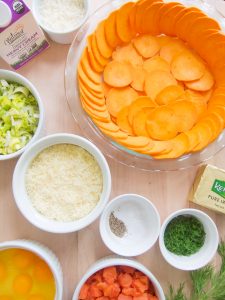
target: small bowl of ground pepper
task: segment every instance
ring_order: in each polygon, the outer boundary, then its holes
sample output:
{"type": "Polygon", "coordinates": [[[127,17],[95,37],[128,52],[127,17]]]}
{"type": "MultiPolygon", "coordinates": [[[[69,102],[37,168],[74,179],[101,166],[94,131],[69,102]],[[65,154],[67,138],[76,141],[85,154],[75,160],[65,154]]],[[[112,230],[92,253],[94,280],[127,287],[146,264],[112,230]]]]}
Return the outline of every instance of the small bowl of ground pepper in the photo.
{"type": "Polygon", "coordinates": [[[181,270],[189,271],[199,269],[208,264],[213,258],[217,251],[219,240],[219,236],[217,228],[213,220],[205,213],[199,210],[193,209],[182,209],[170,215],[164,222],[161,229],[159,240],[159,244],[161,252],[166,261],[174,267],[181,270]]]}
{"type": "Polygon", "coordinates": [[[117,197],[108,203],[103,212],[100,219],[100,233],[103,241],[110,250],[119,255],[126,256],[136,256],[142,254],[151,248],[156,242],[158,238],[160,230],[160,217],[157,210],[150,200],[142,196],[134,194],[125,194],[117,197]]]}

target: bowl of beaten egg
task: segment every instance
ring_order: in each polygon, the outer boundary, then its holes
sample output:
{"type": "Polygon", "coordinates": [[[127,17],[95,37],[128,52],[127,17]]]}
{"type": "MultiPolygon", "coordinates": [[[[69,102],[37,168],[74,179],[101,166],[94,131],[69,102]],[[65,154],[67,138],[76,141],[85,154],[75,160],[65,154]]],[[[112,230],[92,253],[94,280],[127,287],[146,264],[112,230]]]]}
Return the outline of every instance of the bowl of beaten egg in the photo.
{"type": "Polygon", "coordinates": [[[20,211],[28,221],[37,227],[48,232],[61,233],[75,232],[87,226],[97,219],[103,210],[109,198],[111,190],[111,176],[108,164],[100,150],[93,144],[82,137],[71,134],[60,133],[48,136],[40,140],[31,146],[21,157],[18,161],[13,174],[13,192],[16,203],[20,211]]]}
{"type": "Polygon", "coordinates": [[[49,249],[36,242],[25,240],[14,240],[16,241],[11,241],[0,243],[0,299],[7,300],[19,299],[22,300],[62,300],[63,285],[63,281],[61,268],[57,258],[49,249]]]}

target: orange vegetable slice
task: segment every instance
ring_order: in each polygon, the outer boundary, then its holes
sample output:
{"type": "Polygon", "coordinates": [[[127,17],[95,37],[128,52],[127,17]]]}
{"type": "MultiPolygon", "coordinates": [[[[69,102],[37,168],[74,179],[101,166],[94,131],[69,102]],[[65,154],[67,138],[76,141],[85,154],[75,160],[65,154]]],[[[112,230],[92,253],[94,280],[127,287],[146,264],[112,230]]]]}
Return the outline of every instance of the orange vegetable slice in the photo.
{"type": "Polygon", "coordinates": [[[186,46],[181,40],[177,39],[173,39],[170,43],[167,43],[161,48],[160,53],[160,57],[162,58],[170,64],[175,56],[176,56],[184,52],[187,48],[186,46]]]}
{"type": "Polygon", "coordinates": [[[108,286],[105,290],[104,292],[104,296],[106,296],[110,298],[117,298],[119,296],[120,292],[120,288],[118,283],[114,283],[109,285],[108,286]]]}
{"type": "Polygon", "coordinates": [[[188,139],[188,146],[185,152],[185,153],[189,153],[193,151],[192,150],[199,144],[199,136],[196,130],[196,129],[193,128],[187,132],[184,133],[188,139]]]}
{"type": "Polygon", "coordinates": [[[198,91],[207,91],[211,89],[213,87],[214,83],[214,79],[212,75],[209,70],[206,70],[204,74],[200,79],[192,81],[186,82],[185,83],[186,87],[188,87],[190,89],[198,91]]]}
{"type": "Polygon", "coordinates": [[[156,36],[156,38],[160,46],[160,49],[168,43],[171,42],[172,38],[166,35],[159,35],[161,36],[156,36]]]}
{"type": "Polygon", "coordinates": [[[112,56],[113,60],[121,62],[125,62],[129,63],[133,65],[143,65],[143,60],[141,56],[140,56],[132,45],[133,44],[128,44],[128,45],[117,48],[116,51],[113,52],[112,56]]]}
{"type": "Polygon", "coordinates": [[[117,117],[118,113],[126,106],[130,105],[138,96],[138,94],[136,91],[129,87],[125,87],[127,88],[116,89],[112,88],[109,93],[106,99],[106,105],[109,112],[112,116],[117,117]]]}
{"type": "Polygon", "coordinates": [[[111,57],[113,49],[110,47],[106,40],[105,31],[105,20],[103,20],[103,21],[99,23],[95,32],[96,36],[97,45],[100,52],[103,57],[107,58],[107,59],[111,57]]]}
{"type": "Polygon", "coordinates": [[[94,123],[101,129],[105,129],[103,130],[115,133],[119,131],[119,127],[115,124],[111,122],[102,122],[98,120],[94,120],[94,123]]]}
{"type": "Polygon", "coordinates": [[[90,88],[92,90],[98,93],[102,94],[102,88],[100,82],[97,84],[95,83],[91,80],[89,78],[85,73],[81,64],[80,62],[78,65],[78,75],[86,86],[90,88]]]}
{"type": "Polygon", "coordinates": [[[159,56],[155,56],[151,58],[144,61],[143,68],[145,70],[149,73],[160,70],[161,71],[171,72],[170,71],[170,67],[168,63],[162,58],[159,56]]]}
{"type": "Polygon", "coordinates": [[[128,296],[123,294],[121,294],[118,296],[118,300],[133,300],[132,296],[128,296]]]}
{"type": "Polygon", "coordinates": [[[85,86],[83,84],[80,80],[79,83],[79,90],[81,95],[85,94],[83,95],[85,96],[83,97],[88,98],[89,101],[92,102],[97,105],[101,106],[105,104],[105,100],[104,96],[100,97],[96,97],[96,96],[90,93],[89,89],[85,86]]]}
{"type": "Polygon", "coordinates": [[[149,58],[154,56],[159,52],[160,48],[160,46],[157,40],[154,36],[148,35],[141,35],[143,36],[139,36],[133,40],[133,44],[135,48],[140,55],[145,58],[149,58]]]}
{"type": "Polygon", "coordinates": [[[142,66],[131,66],[132,81],[131,86],[133,88],[137,91],[142,92],[144,91],[144,85],[145,81],[146,73],[145,69],[142,68],[142,66]]]}
{"type": "Polygon", "coordinates": [[[88,284],[84,284],[81,288],[79,295],[79,297],[78,298],[82,300],[86,300],[88,296],[89,286],[88,284]]]}
{"type": "Polygon", "coordinates": [[[85,102],[88,107],[97,111],[105,111],[106,109],[105,105],[97,105],[91,101],[90,101],[88,97],[86,97],[86,96],[81,90],[81,95],[80,95],[82,102],[85,102]]]}
{"type": "Polygon", "coordinates": [[[80,76],[78,76],[78,80],[79,84],[82,88],[84,90],[88,92],[86,93],[92,95],[96,98],[102,99],[104,96],[102,91],[96,91],[90,88],[87,84],[87,83],[84,82],[80,76]]]}
{"type": "Polygon", "coordinates": [[[145,11],[142,17],[142,19],[140,23],[140,32],[145,33],[156,35],[160,34],[158,23],[159,13],[158,15],[159,9],[165,4],[161,1],[153,1],[153,3],[148,6],[145,11]]]}
{"type": "Polygon", "coordinates": [[[151,108],[155,108],[156,106],[155,102],[151,100],[152,99],[146,96],[140,96],[133,102],[132,103],[129,107],[128,111],[128,119],[131,126],[133,123],[134,116],[143,108],[149,107],[151,108]]]}
{"type": "Polygon", "coordinates": [[[109,85],[113,87],[125,87],[129,85],[132,81],[132,75],[130,66],[126,63],[115,61],[111,61],[111,62],[107,64],[104,70],[103,77],[104,77],[104,81],[109,85]]]}
{"type": "Polygon", "coordinates": [[[155,102],[159,105],[166,105],[170,103],[175,101],[184,94],[184,89],[179,85],[171,85],[162,90],[157,96],[155,100],[155,102]]]}
{"type": "Polygon", "coordinates": [[[195,125],[194,130],[197,130],[198,135],[199,139],[199,144],[192,149],[193,152],[197,152],[201,150],[207,145],[208,145],[210,141],[212,136],[212,132],[211,128],[208,123],[204,122],[201,121],[195,125]]]}
{"type": "Polygon", "coordinates": [[[91,40],[91,46],[93,53],[94,56],[97,62],[104,67],[108,63],[108,59],[102,56],[98,48],[95,34],[94,34],[90,36],[91,40]]]}
{"type": "Polygon", "coordinates": [[[134,133],[138,136],[142,136],[149,137],[149,135],[146,127],[146,123],[149,117],[149,116],[152,112],[154,108],[150,108],[148,107],[142,109],[136,113],[133,119],[132,125],[134,133]]]}
{"type": "Polygon", "coordinates": [[[145,13],[147,8],[150,6],[152,1],[150,0],[142,0],[144,1],[139,1],[136,3],[136,7],[135,22],[135,32],[138,33],[142,33],[142,23],[143,17],[145,13]]]}
{"type": "Polygon", "coordinates": [[[177,101],[170,105],[171,109],[174,111],[175,117],[176,115],[177,121],[176,127],[178,131],[179,132],[185,132],[189,130],[194,126],[197,121],[198,116],[195,105],[191,102],[186,100],[180,100],[182,101],[177,101]]]}
{"type": "Polygon", "coordinates": [[[171,67],[171,71],[173,75],[177,80],[184,81],[190,81],[197,80],[203,76],[206,70],[204,65],[200,59],[196,56],[191,53],[186,51],[178,55],[172,60],[171,67]]]}
{"type": "Polygon", "coordinates": [[[88,107],[84,101],[81,101],[83,109],[84,109],[89,116],[93,119],[99,120],[103,122],[108,122],[110,121],[110,117],[108,112],[107,110],[102,112],[96,111],[98,110],[92,109],[89,105],[88,107]]]}
{"type": "Polygon", "coordinates": [[[148,74],[147,74],[145,82],[145,86],[144,88],[147,95],[148,96],[154,100],[159,93],[165,88],[172,85],[176,85],[177,83],[173,76],[168,72],[158,70],[160,71],[155,71],[148,74]]]}
{"type": "Polygon", "coordinates": [[[113,132],[108,130],[102,129],[104,128],[99,128],[101,132],[109,137],[115,141],[119,143],[121,143],[121,141],[126,140],[128,136],[128,134],[120,130],[117,132],[113,132]]]}
{"type": "Polygon", "coordinates": [[[121,40],[119,38],[117,34],[116,25],[116,19],[117,11],[113,11],[107,19],[106,17],[105,24],[105,34],[106,40],[110,47],[114,49],[115,48],[119,45],[121,44],[121,40]]]}
{"type": "Polygon", "coordinates": [[[169,141],[154,141],[152,148],[148,151],[148,154],[154,157],[155,155],[166,154],[171,151],[172,147],[172,143],[169,141]]]}
{"type": "Polygon", "coordinates": [[[126,140],[121,141],[121,144],[129,148],[130,147],[134,149],[141,149],[141,148],[146,146],[149,145],[150,141],[150,139],[146,137],[138,136],[136,137],[132,136],[128,136],[126,140]]]}
{"type": "Polygon", "coordinates": [[[100,81],[101,83],[101,77],[100,73],[94,71],[91,66],[89,60],[88,55],[88,51],[86,46],[82,54],[81,58],[80,63],[82,66],[84,72],[89,78],[91,80],[95,83],[98,84],[100,81]]]}
{"type": "Polygon", "coordinates": [[[103,81],[101,84],[102,88],[102,91],[105,97],[107,97],[107,96],[109,92],[112,87],[108,85],[108,84],[103,81]]]}
{"type": "Polygon", "coordinates": [[[147,130],[150,137],[156,140],[162,140],[160,141],[168,140],[176,136],[177,134],[177,119],[175,115],[173,110],[166,106],[162,106],[158,108],[157,108],[150,114],[149,118],[146,123],[147,130]]]}
{"type": "Polygon", "coordinates": [[[133,35],[130,26],[129,19],[129,15],[135,4],[131,2],[129,2],[125,4],[117,11],[116,18],[116,27],[117,33],[121,41],[125,42],[123,43],[127,43],[132,39],[133,35]]]}
{"type": "Polygon", "coordinates": [[[95,72],[100,73],[102,72],[104,68],[96,59],[93,53],[92,46],[92,37],[90,36],[88,36],[87,40],[87,44],[88,56],[90,63],[91,67],[95,72]]]}
{"type": "Polygon", "coordinates": [[[127,105],[126,107],[125,107],[118,113],[117,118],[117,124],[121,130],[129,134],[129,135],[133,135],[133,130],[128,120],[128,115],[129,109],[127,105]]]}

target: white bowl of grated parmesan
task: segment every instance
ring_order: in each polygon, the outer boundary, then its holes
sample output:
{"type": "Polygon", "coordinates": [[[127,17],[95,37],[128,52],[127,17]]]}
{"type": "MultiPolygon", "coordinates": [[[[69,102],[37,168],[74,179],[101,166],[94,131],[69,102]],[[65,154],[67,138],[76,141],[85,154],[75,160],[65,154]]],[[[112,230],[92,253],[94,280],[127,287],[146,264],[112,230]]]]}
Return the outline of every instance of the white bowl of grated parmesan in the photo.
{"type": "Polygon", "coordinates": [[[60,0],[33,0],[33,5],[32,10],[35,18],[37,22],[49,36],[52,40],[58,43],[63,44],[71,44],[73,40],[78,29],[83,25],[87,18],[89,13],[89,0],[68,0],[64,1],[60,0]]]}
{"type": "Polygon", "coordinates": [[[20,211],[27,220],[37,227],[48,232],[61,233],[75,232],[87,226],[96,220],[103,210],[109,198],[111,190],[111,176],[108,164],[104,156],[96,146],[85,138],[71,134],[62,133],[47,136],[41,139],[28,148],[20,158],[17,163],[14,171],[12,184],[15,201],[20,211]]]}

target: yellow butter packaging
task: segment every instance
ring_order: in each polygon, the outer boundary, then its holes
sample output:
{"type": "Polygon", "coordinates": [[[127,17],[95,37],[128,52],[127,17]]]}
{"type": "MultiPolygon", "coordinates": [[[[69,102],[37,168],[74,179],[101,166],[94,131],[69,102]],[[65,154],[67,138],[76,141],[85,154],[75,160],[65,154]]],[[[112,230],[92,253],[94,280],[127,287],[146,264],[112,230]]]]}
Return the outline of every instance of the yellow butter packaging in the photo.
{"type": "Polygon", "coordinates": [[[205,207],[221,213],[225,213],[225,170],[223,170],[211,165],[205,165],[200,168],[198,172],[193,185],[191,191],[189,195],[189,200],[192,202],[205,207]]]}

